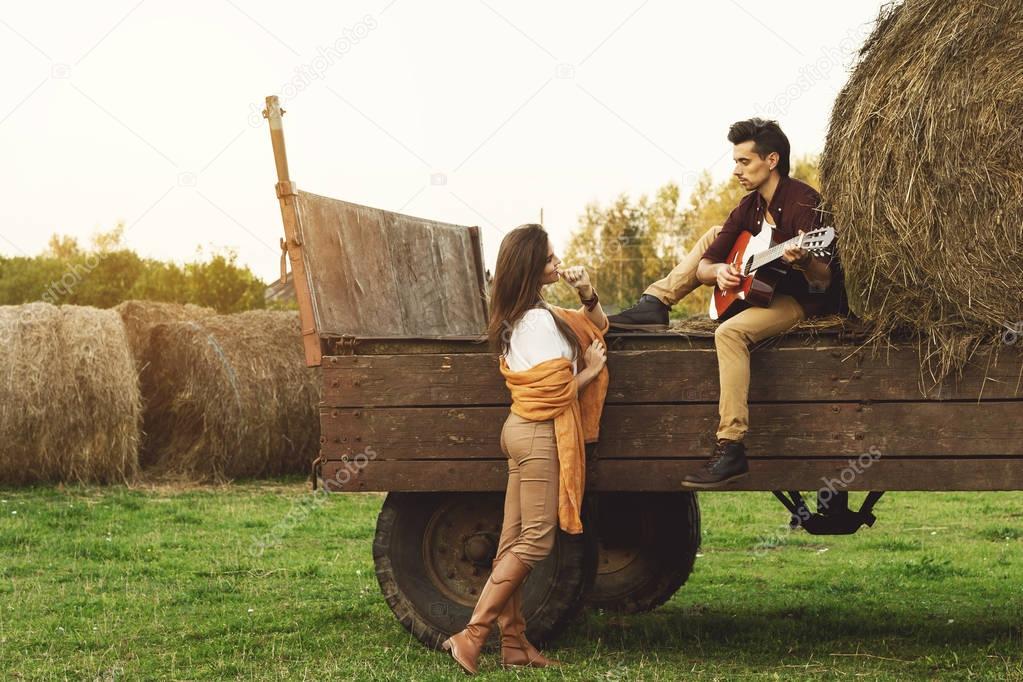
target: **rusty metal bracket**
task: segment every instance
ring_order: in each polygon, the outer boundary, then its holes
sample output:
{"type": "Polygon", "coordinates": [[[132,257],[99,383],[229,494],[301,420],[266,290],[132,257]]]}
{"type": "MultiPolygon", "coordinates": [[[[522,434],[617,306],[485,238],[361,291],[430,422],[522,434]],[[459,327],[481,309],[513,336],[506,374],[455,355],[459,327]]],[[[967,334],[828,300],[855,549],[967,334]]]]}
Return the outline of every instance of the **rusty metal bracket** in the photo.
{"type": "Polygon", "coordinates": [[[288,196],[297,195],[297,184],[293,181],[282,181],[275,184],[276,194],[279,199],[288,196]]]}
{"type": "Polygon", "coordinates": [[[287,259],[288,255],[287,244],[284,238],[280,238],[281,257],[280,258],[280,275],[281,273],[280,281],[281,285],[285,285],[287,282],[287,259]]]}
{"type": "Polygon", "coordinates": [[[352,335],[343,335],[338,341],[336,347],[336,351],[338,355],[354,355],[357,345],[357,338],[352,335]]]}
{"type": "Polygon", "coordinates": [[[312,491],[314,492],[317,490],[318,482],[322,475],[322,466],[325,460],[321,451],[315,460],[314,459],[311,466],[312,482],[312,491]]]}

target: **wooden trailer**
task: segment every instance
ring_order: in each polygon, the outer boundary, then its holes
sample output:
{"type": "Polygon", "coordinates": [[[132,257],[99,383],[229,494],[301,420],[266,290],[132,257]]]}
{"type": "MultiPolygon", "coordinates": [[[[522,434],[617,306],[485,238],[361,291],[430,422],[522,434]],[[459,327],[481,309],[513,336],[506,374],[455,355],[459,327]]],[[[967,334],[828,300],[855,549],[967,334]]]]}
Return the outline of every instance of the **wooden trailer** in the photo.
{"type": "MultiPolygon", "coordinates": [[[[279,181],[277,185],[286,239],[281,242],[292,268],[300,308],[307,364],[322,367],[321,450],[314,466],[315,480],[328,493],[386,492],[372,551],[383,596],[401,623],[429,647],[463,627],[488,574],[499,534],[507,469],[498,436],[510,402],[496,360],[483,341],[486,317],[486,281],[478,227],[453,225],[370,208],[298,190],[289,176],[278,101],[268,96],[267,109],[279,181]]],[[[813,533],[850,533],[875,521],[870,508],[883,491],[1023,490],[1023,361],[1015,349],[977,359],[960,378],[934,384],[923,379],[916,347],[890,347],[873,354],[860,334],[841,328],[789,334],[754,352],[751,391],[750,475],[726,489],[771,491],[786,504],[793,523],[813,533]],[[847,508],[849,491],[870,491],[859,510],[847,508]],[[816,493],[816,504],[806,503],[797,490],[816,493]]],[[[608,334],[610,385],[598,444],[588,450],[583,536],[560,535],[551,556],[536,567],[526,584],[524,601],[531,640],[549,640],[586,604],[619,612],[640,612],[661,605],[688,579],[700,542],[700,517],[696,494],[681,489],[682,477],[700,467],[711,448],[717,420],[717,369],[712,334],[608,334]]]]}

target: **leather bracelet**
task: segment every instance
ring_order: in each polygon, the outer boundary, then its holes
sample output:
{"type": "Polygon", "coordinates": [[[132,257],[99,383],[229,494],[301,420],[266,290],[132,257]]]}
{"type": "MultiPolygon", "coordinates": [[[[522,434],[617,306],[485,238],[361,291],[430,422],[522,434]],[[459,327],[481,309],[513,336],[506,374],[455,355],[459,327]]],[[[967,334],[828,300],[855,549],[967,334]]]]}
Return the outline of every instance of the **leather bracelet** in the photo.
{"type": "Polygon", "coordinates": [[[592,293],[593,293],[592,298],[584,300],[580,295],[580,302],[586,307],[588,311],[592,311],[595,307],[599,301],[599,298],[596,289],[591,287],[592,293]]]}

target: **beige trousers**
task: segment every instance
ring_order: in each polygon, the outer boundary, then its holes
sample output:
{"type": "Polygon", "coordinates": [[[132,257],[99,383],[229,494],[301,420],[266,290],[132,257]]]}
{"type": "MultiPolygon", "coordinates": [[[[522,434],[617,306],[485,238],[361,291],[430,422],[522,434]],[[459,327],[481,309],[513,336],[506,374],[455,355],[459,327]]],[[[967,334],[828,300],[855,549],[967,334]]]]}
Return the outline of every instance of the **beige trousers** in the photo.
{"type": "MultiPolygon", "coordinates": [[[[775,295],[769,308],[750,307],[722,322],[714,332],[719,371],[719,424],[716,435],[720,439],[743,440],[749,426],[748,397],[750,378],[750,359],[749,346],[786,331],[805,318],[805,313],[801,305],[791,296],[775,295]]],[[[697,268],[703,254],[720,232],[720,225],[709,229],[666,277],[649,286],[644,293],[655,296],[667,305],[672,306],[701,285],[696,276],[697,268]]]]}
{"type": "Polygon", "coordinates": [[[714,226],[707,230],[692,248],[672,270],[666,277],[650,285],[644,293],[658,298],[668,306],[672,306],[687,295],[701,286],[701,282],[697,279],[697,269],[703,254],[719,234],[722,226],[714,226]]]}
{"type": "Polygon", "coordinates": [[[532,422],[511,412],[504,424],[501,435],[501,450],[508,458],[508,480],[505,501],[503,527],[495,560],[502,558],[509,551],[531,567],[548,555],[553,548],[558,527],[558,504],[559,466],[553,420],[532,422]]]}

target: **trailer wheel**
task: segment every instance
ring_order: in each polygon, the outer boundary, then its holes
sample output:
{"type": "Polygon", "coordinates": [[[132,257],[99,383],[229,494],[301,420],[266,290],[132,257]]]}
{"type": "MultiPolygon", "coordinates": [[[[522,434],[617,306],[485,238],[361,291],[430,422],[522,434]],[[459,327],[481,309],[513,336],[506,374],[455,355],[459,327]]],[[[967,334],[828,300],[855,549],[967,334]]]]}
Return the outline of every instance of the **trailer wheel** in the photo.
{"type": "Polygon", "coordinates": [[[596,580],[587,597],[588,606],[619,613],[639,613],[651,610],[664,603],[685,583],[693,568],[701,537],[699,508],[696,494],[691,492],[661,493],[599,493],[596,505],[598,548],[598,566],[596,580]]]}
{"type": "MultiPolygon", "coordinates": [[[[465,626],[483,586],[489,575],[499,540],[503,511],[503,495],[491,493],[389,493],[379,514],[373,550],[377,578],[388,605],[405,628],[428,647],[438,648],[445,639],[465,626]]],[[[567,625],[583,606],[585,593],[593,581],[597,560],[595,543],[583,536],[572,536],[559,532],[552,554],[534,567],[523,587],[523,608],[530,640],[538,643],[551,640],[567,625]]],[[[498,641],[495,627],[490,642],[498,641]]]]}

